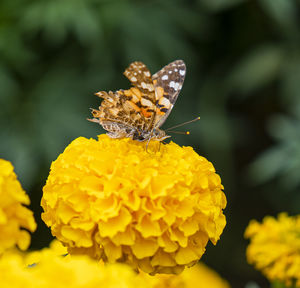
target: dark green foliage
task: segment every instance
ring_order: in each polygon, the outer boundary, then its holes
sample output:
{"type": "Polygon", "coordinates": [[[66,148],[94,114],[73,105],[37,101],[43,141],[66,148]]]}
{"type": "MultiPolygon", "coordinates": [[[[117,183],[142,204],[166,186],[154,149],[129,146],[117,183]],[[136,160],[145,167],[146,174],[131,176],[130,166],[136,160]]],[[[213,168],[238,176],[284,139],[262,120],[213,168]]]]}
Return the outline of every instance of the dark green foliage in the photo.
{"type": "MultiPolygon", "coordinates": [[[[185,128],[191,131],[191,136],[175,136],[173,140],[182,145],[190,145],[213,162],[223,181],[229,204],[227,210],[228,223],[225,233],[216,247],[210,247],[204,259],[231,281],[234,287],[242,287],[247,281],[259,277],[245,262],[243,231],[251,217],[260,219],[267,214],[276,214],[281,211],[300,213],[300,57],[299,0],[195,0],[191,1],[171,0],[144,1],[140,0],[1,0],[0,8],[0,156],[12,162],[23,185],[30,195],[38,218],[41,193],[51,163],[73,139],[79,136],[92,137],[104,132],[98,125],[85,121],[90,115],[89,108],[99,106],[100,100],[92,93],[102,90],[113,90],[130,87],[122,73],[131,61],[140,60],[147,64],[153,73],[175,59],[183,59],[187,65],[187,75],[185,84],[172,113],[163,128],[201,116],[201,120],[185,128]]],[[[33,246],[41,246],[40,239],[45,239],[49,236],[40,230],[34,238],[33,246]]]]}

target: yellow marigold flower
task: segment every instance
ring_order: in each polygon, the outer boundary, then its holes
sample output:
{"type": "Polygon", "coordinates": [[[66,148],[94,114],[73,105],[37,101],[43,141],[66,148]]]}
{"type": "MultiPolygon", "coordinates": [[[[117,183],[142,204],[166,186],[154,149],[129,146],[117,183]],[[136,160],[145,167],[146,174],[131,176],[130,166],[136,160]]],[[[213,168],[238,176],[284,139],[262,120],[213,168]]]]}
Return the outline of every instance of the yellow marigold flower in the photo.
{"type": "Polygon", "coordinates": [[[271,281],[277,281],[284,282],[287,286],[295,283],[295,287],[300,285],[300,215],[292,217],[290,217],[285,213],[278,214],[278,219],[268,216],[263,219],[262,223],[252,220],[247,228],[245,232],[245,237],[251,240],[246,252],[248,263],[254,265],[259,270],[271,281]]]}
{"type": "Polygon", "coordinates": [[[14,171],[12,164],[8,161],[0,159],[0,235],[0,256],[6,249],[12,248],[16,245],[22,250],[26,250],[30,243],[30,233],[23,229],[26,229],[32,232],[36,230],[36,225],[32,211],[22,205],[29,205],[30,201],[28,196],[22,188],[14,171]]]}
{"type": "Polygon", "coordinates": [[[140,273],[140,277],[142,277],[150,284],[152,288],[194,288],[198,287],[205,288],[230,288],[229,283],[218,275],[215,271],[211,269],[204,264],[203,263],[199,263],[190,268],[186,269],[179,275],[163,275],[150,276],[144,273],[140,273]]]}
{"type": "Polygon", "coordinates": [[[24,256],[20,254],[14,254],[8,253],[3,255],[0,259],[0,270],[1,288],[6,288],[17,287],[21,288],[25,287],[36,288],[63,288],[67,287],[78,288],[95,288],[99,287],[116,288],[133,288],[140,287],[151,288],[144,279],[140,278],[126,265],[119,264],[101,265],[94,260],[87,256],[81,255],[75,255],[71,257],[65,257],[57,256],[49,249],[40,254],[39,262],[35,265],[28,267],[24,256]]]}
{"type": "Polygon", "coordinates": [[[72,142],[51,166],[51,170],[43,191],[42,206],[44,210],[42,218],[47,225],[51,227],[52,234],[66,246],[71,254],[87,254],[96,259],[102,259],[106,262],[125,262],[148,273],[180,273],[186,266],[190,266],[200,259],[209,240],[216,244],[226,223],[222,210],[227,205],[220,178],[215,172],[213,165],[204,158],[195,153],[191,147],[181,147],[173,143],[159,146],[157,142],[150,142],[146,152],[145,144],[127,138],[121,139],[112,139],[103,134],[97,140],[80,137],[72,142]]]}
{"type": "Polygon", "coordinates": [[[12,253],[12,251],[7,252],[9,253],[4,253],[0,258],[0,274],[1,288],[19,288],[28,287],[32,288],[34,283],[33,282],[32,276],[29,272],[29,269],[27,269],[23,262],[23,258],[21,253],[12,253]]]}
{"type": "Polygon", "coordinates": [[[50,244],[49,247],[43,248],[43,249],[30,252],[27,252],[24,256],[26,266],[35,264],[40,262],[42,258],[49,257],[51,255],[54,257],[60,256],[64,256],[68,255],[67,248],[63,246],[61,242],[57,240],[53,240],[50,244]]]}

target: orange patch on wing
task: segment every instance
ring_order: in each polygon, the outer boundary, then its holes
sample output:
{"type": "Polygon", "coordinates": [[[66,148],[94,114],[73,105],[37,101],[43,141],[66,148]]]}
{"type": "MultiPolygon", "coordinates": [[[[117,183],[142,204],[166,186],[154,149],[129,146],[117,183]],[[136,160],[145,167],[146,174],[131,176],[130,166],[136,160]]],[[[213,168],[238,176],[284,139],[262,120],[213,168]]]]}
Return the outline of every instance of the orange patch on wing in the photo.
{"type": "Polygon", "coordinates": [[[164,115],[166,112],[161,111],[160,108],[156,108],[156,114],[159,115],[164,115]]]}
{"type": "Polygon", "coordinates": [[[148,112],[147,109],[143,108],[141,108],[141,111],[144,117],[148,118],[152,116],[150,115],[154,114],[152,112],[148,112]]]}
{"type": "Polygon", "coordinates": [[[138,88],[133,87],[128,90],[124,90],[124,92],[125,96],[130,97],[130,100],[135,103],[139,102],[141,98],[142,95],[138,88]]]}
{"type": "Polygon", "coordinates": [[[134,87],[130,89],[134,95],[135,95],[139,98],[141,98],[142,94],[140,90],[138,88],[134,87]]]}
{"type": "Polygon", "coordinates": [[[125,96],[130,96],[128,97],[132,96],[132,94],[131,90],[125,90],[123,91],[125,96]]]}
{"type": "Polygon", "coordinates": [[[163,97],[164,93],[164,89],[161,87],[157,87],[156,90],[156,94],[157,98],[155,99],[161,99],[159,98],[163,97]]]}
{"type": "Polygon", "coordinates": [[[131,101],[126,101],[126,105],[127,104],[134,110],[139,112],[141,110],[136,104],[131,101]]]}

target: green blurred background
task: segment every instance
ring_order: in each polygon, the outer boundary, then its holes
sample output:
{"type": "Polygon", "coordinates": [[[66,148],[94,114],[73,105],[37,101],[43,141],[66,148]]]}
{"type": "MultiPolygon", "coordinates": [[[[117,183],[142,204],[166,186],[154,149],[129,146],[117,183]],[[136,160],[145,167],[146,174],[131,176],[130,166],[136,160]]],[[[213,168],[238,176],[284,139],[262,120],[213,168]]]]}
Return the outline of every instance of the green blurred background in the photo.
{"type": "Polygon", "coordinates": [[[0,157],[11,161],[25,190],[30,194],[32,205],[39,227],[33,236],[32,247],[39,248],[48,244],[51,238],[50,232],[40,221],[42,188],[46,180],[50,165],[71,141],[79,136],[92,137],[104,132],[99,125],[85,121],[90,116],[89,107],[99,107],[100,101],[93,93],[102,90],[115,90],[129,87],[129,83],[122,74],[131,61],[144,61],[153,73],[173,60],[182,59],[187,63],[187,74],[184,86],[175,106],[164,128],[201,116],[201,120],[185,128],[191,131],[191,136],[175,136],[171,139],[179,144],[193,146],[197,152],[212,161],[224,184],[228,202],[225,212],[228,224],[217,246],[209,245],[203,260],[230,282],[233,287],[256,287],[253,280],[262,287],[268,287],[267,281],[245,261],[245,251],[247,242],[243,237],[244,230],[251,218],[261,220],[264,215],[275,215],[279,212],[299,213],[300,203],[300,16],[299,1],[287,0],[195,0],[191,1],[169,0],[47,0],[1,0],[0,8],[0,157]]]}

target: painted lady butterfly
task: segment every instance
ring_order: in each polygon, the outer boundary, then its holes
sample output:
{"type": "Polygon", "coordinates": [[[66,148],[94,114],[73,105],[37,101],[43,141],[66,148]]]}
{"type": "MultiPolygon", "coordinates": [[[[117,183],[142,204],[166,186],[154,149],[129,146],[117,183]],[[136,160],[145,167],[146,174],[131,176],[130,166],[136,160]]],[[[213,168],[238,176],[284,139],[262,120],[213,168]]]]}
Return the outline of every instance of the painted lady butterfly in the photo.
{"type": "Polygon", "coordinates": [[[169,137],[166,132],[160,129],[170,113],[175,103],[183,84],[186,72],[186,68],[185,63],[181,60],[176,60],[163,68],[152,76],[149,70],[142,62],[134,62],[125,70],[124,74],[134,86],[127,90],[119,90],[115,92],[110,91],[106,92],[102,91],[94,94],[104,99],[101,104],[98,110],[92,108],[93,119],[87,120],[98,123],[106,130],[111,138],[122,138],[127,137],[139,141],[154,140],[161,141],[169,137]]]}

